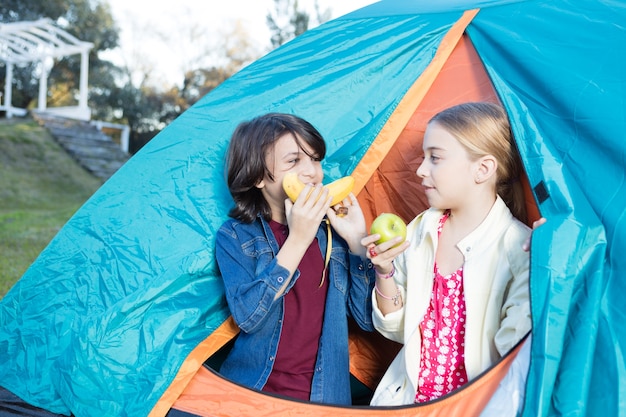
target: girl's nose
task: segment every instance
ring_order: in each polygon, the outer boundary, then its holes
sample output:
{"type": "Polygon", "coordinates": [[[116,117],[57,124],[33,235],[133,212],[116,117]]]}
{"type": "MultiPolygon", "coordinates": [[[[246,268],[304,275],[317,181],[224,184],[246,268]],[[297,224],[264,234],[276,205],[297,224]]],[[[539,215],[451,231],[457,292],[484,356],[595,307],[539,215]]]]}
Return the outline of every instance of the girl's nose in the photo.
{"type": "Polygon", "coordinates": [[[426,176],[427,174],[427,170],[425,166],[425,159],[419,166],[417,170],[416,171],[417,176],[421,178],[427,177],[426,176]]]}

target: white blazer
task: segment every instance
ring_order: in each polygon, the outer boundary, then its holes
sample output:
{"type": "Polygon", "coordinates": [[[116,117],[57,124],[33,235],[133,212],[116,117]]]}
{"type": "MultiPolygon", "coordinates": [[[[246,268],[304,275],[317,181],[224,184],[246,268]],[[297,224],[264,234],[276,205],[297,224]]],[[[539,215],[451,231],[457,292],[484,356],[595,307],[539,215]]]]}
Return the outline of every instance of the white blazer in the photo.
{"type": "MultiPolygon", "coordinates": [[[[465,362],[468,379],[473,379],[496,362],[522,339],[531,328],[529,289],[529,253],[521,249],[531,230],[512,215],[505,203],[498,197],[486,219],[469,235],[456,245],[465,257],[463,274],[466,310],[465,362]]],[[[378,307],[375,294],[372,292],[373,308],[373,323],[377,330],[386,337],[404,345],[386,372],[377,388],[371,401],[371,405],[401,405],[413,403],[416,394],[421,352],[421,337],[419,326],[428,307],[433,287],[433,269],[438,240],[437,230],[438,222],[444,212],[436,209],[429,209],[417,216],[408,226],[407,235],[411,243],[410,247],[395,259],[396,272],[394,278],[400,290],[404,304],[400,310],[384,316],[378,307]]]]}

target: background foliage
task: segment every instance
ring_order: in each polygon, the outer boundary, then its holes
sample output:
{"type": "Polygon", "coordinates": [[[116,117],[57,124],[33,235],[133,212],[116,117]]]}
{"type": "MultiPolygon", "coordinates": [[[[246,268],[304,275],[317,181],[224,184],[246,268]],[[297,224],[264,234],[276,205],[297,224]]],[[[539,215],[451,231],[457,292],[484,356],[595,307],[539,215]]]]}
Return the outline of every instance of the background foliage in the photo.
{"type": "MultiPolygon", "coordinates": [[[[199,55],[216,52],[223,57],[222,63],[203,68],[192,61],[184,72],[184,80],[181,86],[156,86],[150,82],[152,64],[139,60],[133,67],[116,65],[101,57],[103,53],[119,46],[119,28],[113,18],[109,4],[106,0],[3,0],[0,4],[0,23],[36,20],[42,18],[47,18],[82,41],[92,42],[94,46],[89,55],[89,105],[92,110],[93,119],[127,124],[131,127],[130,152],[134,153],[179,115],[210,91],[245,65],[257,59],[262,53],[251,49],[251,43],[244,29],[236,27],[216,43],[218,51],[197,51],[199,55]]],[[[274,10],[267,14],[267,24],[270,29],[272,46],[276,47],[307,30],[311,17],[299,8],[297,0],[274,0],[274,10]]],[[[49,94],[47,100],[48,107],[75,105],[79,81],[77,75],[80,71],[80,55],[75,55],[56,60],[49,76],[49,94]]],[[[37,106],[38,92],[38,78],[32,75],[37,71],[37,63],[22,67],[14,67],[13,105],[22,108],[33,108],[37,106]]],[[[206,35],[203,27],[187,27],[184,35],[191,44],[197,44],[198,37],[206,35]]],[[[6,67],[0,62],[0,86],[5,86],[6,67]]],[[[328,20],[330,12],[320,13],[318,9],[316,19],[318,23],[328,20]]]]}

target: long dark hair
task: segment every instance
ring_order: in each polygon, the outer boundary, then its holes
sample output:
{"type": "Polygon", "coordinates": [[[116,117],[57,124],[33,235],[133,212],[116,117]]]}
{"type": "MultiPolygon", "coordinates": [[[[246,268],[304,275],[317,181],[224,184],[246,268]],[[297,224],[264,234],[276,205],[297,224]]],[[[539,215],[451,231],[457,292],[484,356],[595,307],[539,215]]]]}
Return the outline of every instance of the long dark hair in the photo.
{"type": "Polygon", "coordinates": [[[250,223],[259,215],[269,221],[271,217],[271,209],[261,192],[256,186],[266,176],[273,181],[273,174],[266,164],[266,154],[278,139],[287,134],[291,133],[299,147],[309,156],[323,159],[326,152],[326,147],[323,137],[309,122],[297,116],[283,113],[269,113],[244,122],[238,125],[232,135],[226,157],[226,168],[227,184],[235,205],[229,212],[229,216],[243,222],[250,223]],[[313,155],[309,155],[300,144],[300,138],[313,150],[313,155]]]}
{"type": "Polygon", "coordinates": [[[471,102],[457,105],[449,108],[435,115],[429,122],[436,122],[454,136],[475,160],[486,154],[492,154],[498,162],[496,173],[497,180],[496,191],[507,205],[514,216],[523,222],[527,223],[527,216],[523,188],[519,180],[523,172],[523,165],[513,138],[506,112],[501,105],[485,102],[471,102]]]}

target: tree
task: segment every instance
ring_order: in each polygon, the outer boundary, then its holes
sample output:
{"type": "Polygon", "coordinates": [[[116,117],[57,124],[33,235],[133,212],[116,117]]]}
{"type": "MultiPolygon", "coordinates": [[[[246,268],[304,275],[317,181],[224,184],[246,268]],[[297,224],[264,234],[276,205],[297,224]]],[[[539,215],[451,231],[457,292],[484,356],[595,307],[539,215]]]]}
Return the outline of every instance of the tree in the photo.
{"type": "Polygon", "coordinates": [[[21,21],[33,21],[43,17],[48,17],[55,21],[65,13],[68,8],[68,0],[49,0],[45,1],[29,0],[3,0],[0,4],[0,22],[7,23],[21,21]]]}
{"type": "Polygon", "coordinates": [[[213,65],[207,67],[198,65],[197,67],[185,71],[183,86],[180,92],[181,98],[186,102],[187,106],[191,106],[202,97],[218,86],[243,67],[258,58],[258,52],[251,42],[250,37],[247,31],[240,21],[236,21],[229,32],[222,33],[220,37],[221,43],[214,47],[212,51],[206,52],[213,55],[212,61],[213,65]]]}
{"type": "MultiPolygon", "coordinates": [[[[311,17],[307,12],[299,8],[298,0],[274,0],[274,11],[269,13],[266,18],[267,24],[272,34],[271,39],[271,45],[275,48],[298,36],[308,30],[311,22],[311,17]]],[[[315,14],[315,18],[317,25],[326,22],[330,17],[330,9],[321,13],[317,0],[314,1],[315,14]]]]}
{"type": "MultiPolygon", "coordinates": [[[[110,63],[99,58],[99,52],[116,47],[118,43],[118,30],[114,23],[108,3],[95,3],[89,0],[48,0],[44,2],[40,0],[4,0],[0,6],[0,22],[33,21],[42,18],[49,18],[58,26],[82,41],[92,42],[94,46],[89,55],[90,68],[89,81],[91,89],[110,88],[112,80],[110,76],[100,76],[105,74],[101,67],[110,68],[110,63]]],[[[80,55],[73,55],[56,60],[49,75],[50,94],[48,101],[53,106],[73,104],[77,95],[80,69],[80,55]]],[[[38,79],[33,74],[40,69],[40,63],[33,63],[23,67],[15,67],[14,78],[16,86],[12,101],[16,106],[26,108],[33,105],[38,97],[38,79]]],[[[5,83],[6,67],[1,67],[0,72],[0,80],[5,83]]]]}
{"type": "Polygon", "coordinates": [[[255,60],[260,55],[244,26],[238,21],[227,23],[228,30],[215,36],[207,36],[207,24],[194,18],[194,10],[180,6],[169,15],[170,26],[161,29],[153,25],[147,26],[139,20],[125,23],[124,29],[133,33],[131,44],[126,44],[122,56],[124,64],[120,69],[123,75],[117,76],[117,80],[124,80],[124,86],[104,93],[110,94],[98,110],[103,117],[116,117],[116,121],[128,123],[131,128],[131,151],[138,149],[183,112],[205,95],[228,78],[244,65],[255,60]],[[167,57],[176,57],[179,62],[180,83],[158,78],[157,67],[163,64],[158,57],[146,55],[147,45],[157,41],[162,55],[161,60],[167,57]],[[109,102],[113,107],[103,109],[109,102]],[[117,108],[123,104],[125,108],[117,108]]]}

